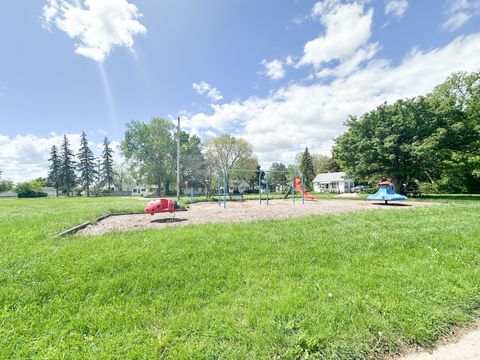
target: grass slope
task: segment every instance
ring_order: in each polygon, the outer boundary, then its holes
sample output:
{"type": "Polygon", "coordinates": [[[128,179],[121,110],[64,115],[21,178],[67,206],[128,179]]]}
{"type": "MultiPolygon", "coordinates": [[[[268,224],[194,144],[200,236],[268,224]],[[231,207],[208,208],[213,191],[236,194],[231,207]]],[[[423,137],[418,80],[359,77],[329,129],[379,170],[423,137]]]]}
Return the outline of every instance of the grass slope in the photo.
{"type": "Polygon", "coordinates": [[[144,203],[134,199],[109,199],[68,199],[0,200],[0,358],[283,358],[287,359],[307,357],[334,359],[374,358],[412,344],[429,346],[453,325],[468,322],[480,306],[480,203],[474,201],[406,210],[361,212],[340,215],[244,224],[217,224],[87,237],[52,238],[53,234],[108,211],[140,211],[144,203]]]}

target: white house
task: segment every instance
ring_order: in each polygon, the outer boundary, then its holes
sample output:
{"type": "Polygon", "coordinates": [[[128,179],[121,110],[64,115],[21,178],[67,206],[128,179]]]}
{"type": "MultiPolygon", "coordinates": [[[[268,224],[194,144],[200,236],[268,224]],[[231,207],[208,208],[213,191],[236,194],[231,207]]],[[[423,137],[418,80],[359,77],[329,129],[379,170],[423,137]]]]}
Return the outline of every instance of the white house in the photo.
{"type": "Polygon", "coordinates": [[[354,186],[354,180],[346,178],[345,172],[335,172],[331,173],[322,173],[317,175],[313,181],[314,192],[336,192],[340,193],[351,192],[354,186]]]}
{"type": "Polygon", "coordinates": [[[149,196],[156,193],[156,189],[154,189],[150,186],[136,186],[130,191],[132,192],[132,196],[149,196]]]}
{"type": "Polygon", "coordinates": [[[232,191],[236,193],[237,192],[241,194],[243,194],[251,189],[251,187],[249,183],[243,179],[240,180],[234,181],[233,182],[233,186],[229,189],[232,191]]]}
{"type": "Polygon", "coordinates": [[[56,196],[56,189],[53,187],[42,187],[42,192],[48,193],[46,194],[49,196],[56,196]]]}

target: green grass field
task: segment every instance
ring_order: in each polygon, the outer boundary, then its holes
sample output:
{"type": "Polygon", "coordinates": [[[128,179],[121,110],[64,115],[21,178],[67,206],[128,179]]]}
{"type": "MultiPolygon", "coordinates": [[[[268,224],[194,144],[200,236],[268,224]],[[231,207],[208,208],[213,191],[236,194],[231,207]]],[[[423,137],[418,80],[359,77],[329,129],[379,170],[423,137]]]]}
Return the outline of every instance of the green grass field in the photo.
{"type": "Polygon", "coordinates": [[[461,198],[443,199],[443,205],[402,210],[362,212],[282,221],[269,221],[245,224],[214,224],[87,237],[53,238],[54,234],[109,211],[141,211],[145,202],[128,198],[0,199],[0,358],[85,359],[128,358],[235,359],[287,359],[308,358],[345,359],[377,358],[412,345],[430,346],[453,326],[470,322],[480,309],[480,202],[479,197],[465,201],[461,198]]]}

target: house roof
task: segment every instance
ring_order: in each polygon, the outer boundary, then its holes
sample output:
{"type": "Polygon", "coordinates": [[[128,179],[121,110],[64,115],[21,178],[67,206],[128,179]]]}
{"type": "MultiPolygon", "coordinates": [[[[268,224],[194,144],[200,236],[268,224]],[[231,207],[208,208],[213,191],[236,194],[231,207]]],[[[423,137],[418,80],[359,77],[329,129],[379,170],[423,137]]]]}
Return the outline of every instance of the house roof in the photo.
{"type": "Polygon", "coordinates": [[[313,181],[313,182],[322,183],[327,183],[340,181],[344,181],[345,179],[345,172],[333,172],[331,173],[322,173],[317,175],[313,181]]]}

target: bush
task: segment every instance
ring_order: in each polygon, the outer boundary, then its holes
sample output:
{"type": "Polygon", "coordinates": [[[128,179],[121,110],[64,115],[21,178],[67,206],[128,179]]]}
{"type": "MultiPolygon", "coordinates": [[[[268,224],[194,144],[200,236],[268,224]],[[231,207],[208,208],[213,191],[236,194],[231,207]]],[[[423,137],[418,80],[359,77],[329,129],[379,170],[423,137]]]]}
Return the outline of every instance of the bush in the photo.
{"type": "Polygon", "coordinates": [[[17,194],[18,198],[29,198],[46,197],[48,194],[42,191],[42,185],[40,181],[36,180],[33,181],[20,183],[19,183],[15,186],[14,190],[17,194]]]}
{"type": "Polygon", "coordinates": [[[439,194],[440,192],[438,185],[439,184],[434,183],[426,182],[420,184],[419,189],[422,194],[439,194]]]}
{"type": "Polygon", "coordinates": [[[362,193],[367,194],[374,194],[379,191],[379,186],[375,185],[376,186],[373,186],[363,190],[362,193]]]}
{"type": "Polygon", "coordinates": [[[84,187],[78,186],[74,188],[75,195],[78,196],[82,196],[82,193],[84,189],[82,188],[84,187]]]}

